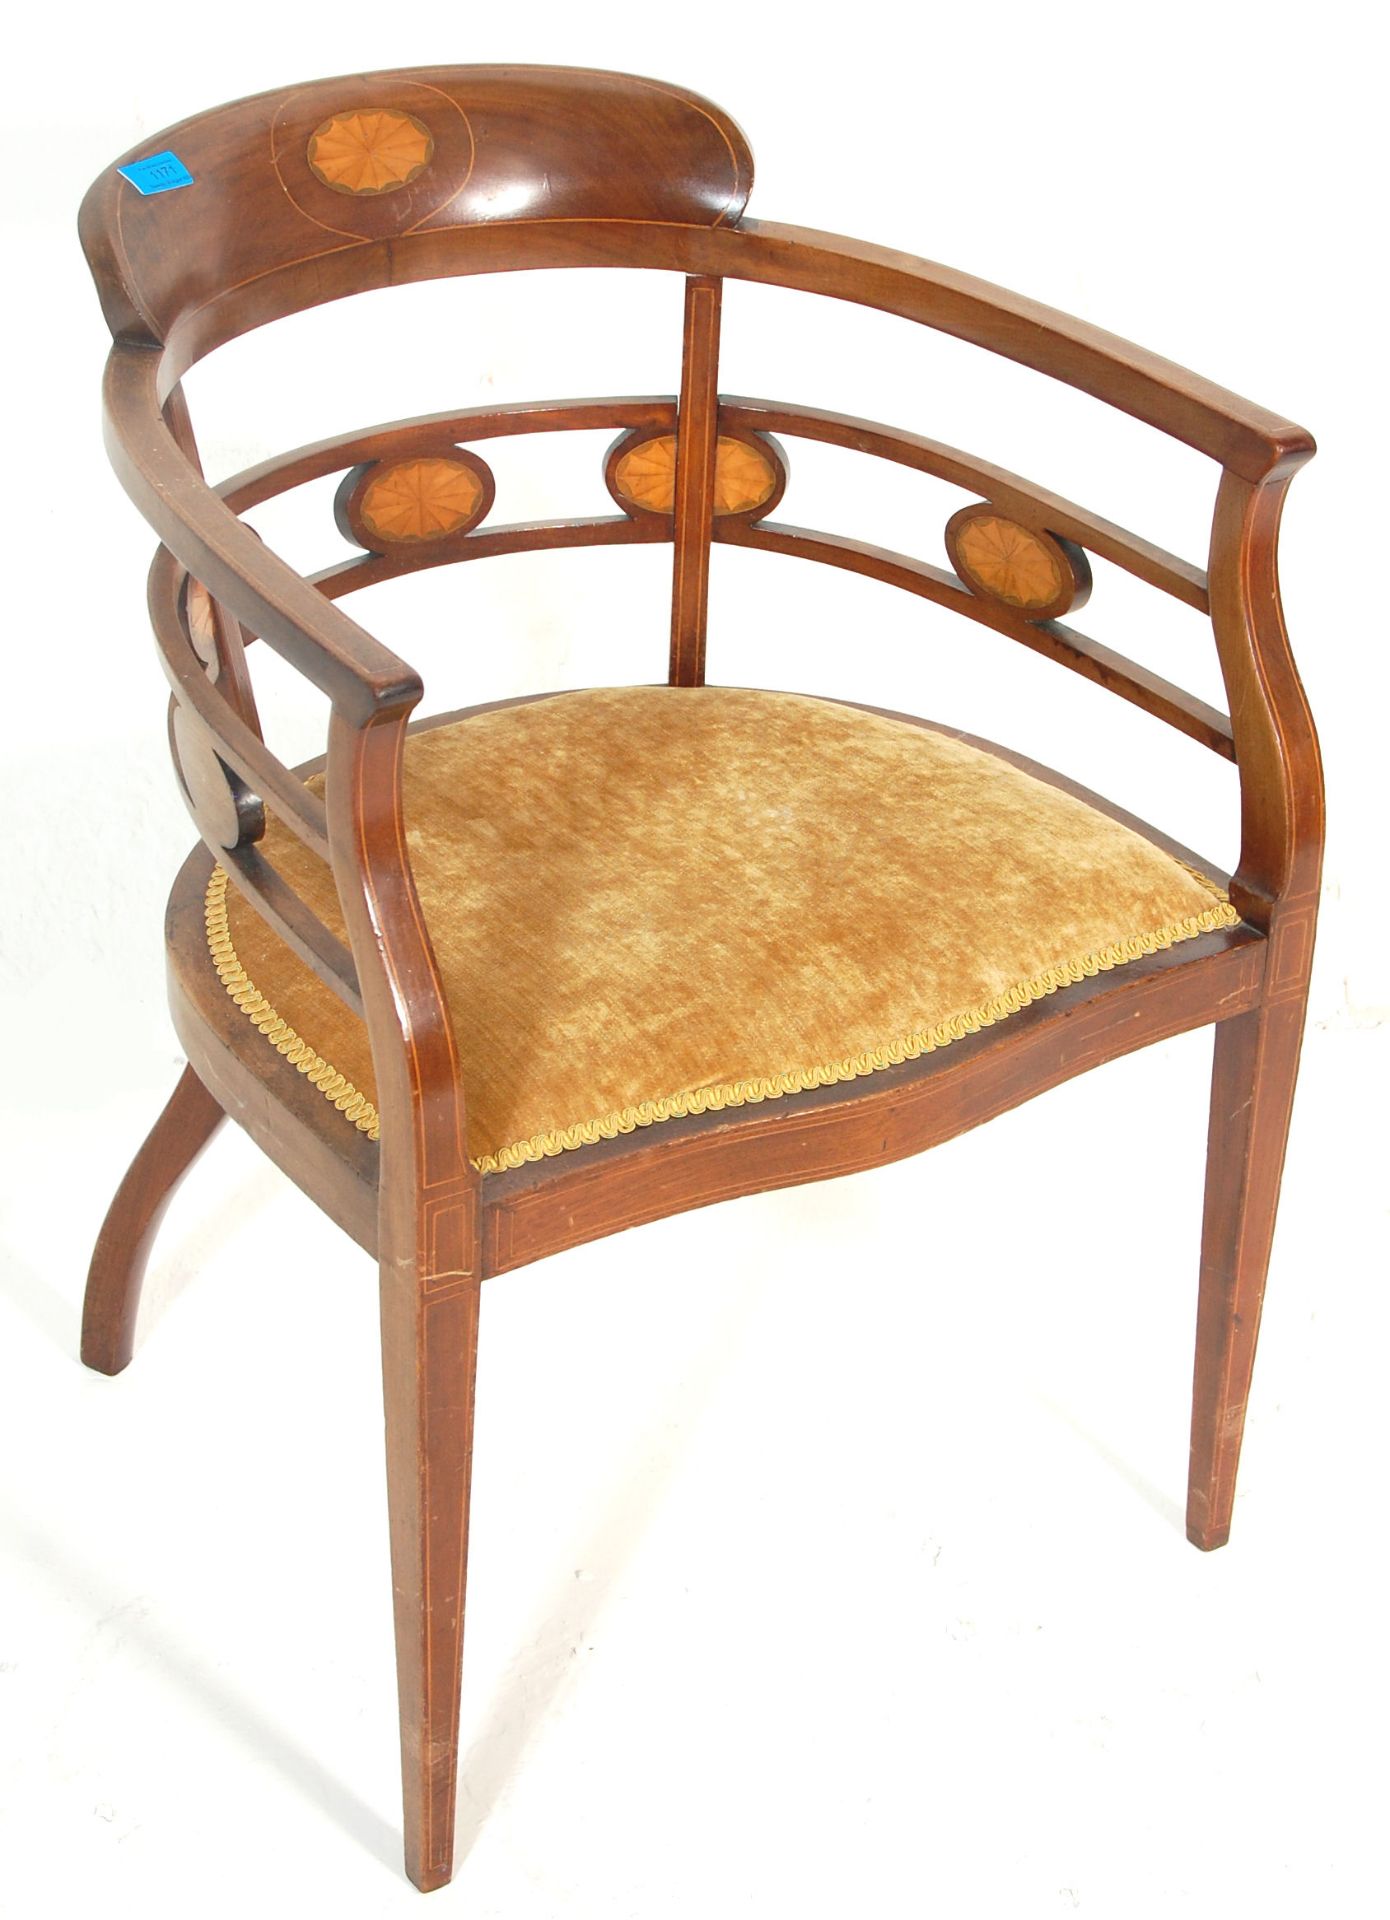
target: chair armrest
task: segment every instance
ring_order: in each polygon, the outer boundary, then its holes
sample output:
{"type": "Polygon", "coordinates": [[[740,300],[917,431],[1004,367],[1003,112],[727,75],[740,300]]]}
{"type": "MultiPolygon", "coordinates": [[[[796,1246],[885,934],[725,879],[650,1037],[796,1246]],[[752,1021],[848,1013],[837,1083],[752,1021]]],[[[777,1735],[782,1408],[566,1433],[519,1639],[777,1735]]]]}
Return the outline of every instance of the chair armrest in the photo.
{"type": "Polygon", "coordinates": [[[1280,602],[1277,557],[1280,516],[1290,480],[1317,449],[1307,430],[1141,347],[1054,309],[933,262],[856,240],[791,226],[748,221],[728,234],[701,235],[705,268],[839,298],[913,319],[1061,380],[1182,441],[1222,463],[1208,568],[1210,611],[1230,708],[1242,806],[1242,854],[1232,894],[1245,919],[1288,946],[1288,977],[1300,979],[1315,920],[1323,841],[1323,789],[1317,738],[1289,644],[1280,602]],[[714,249],[728,249],[717,264],[714,249]]]}
{"type": "Polygon", "coordinates": [[[423,682],[411,667],[323,597],[233,514],[179,447],[160,409],[160,349],[118,342],[108,359],[104,390],[107,447],[115,470],[130,497],[180,563],[251,631],[261,637],[317,686],[345,716],[361,725],[382,712],[411,710],[423,694],[423,682]]]}
{"type": "MultiPolygon", "coordinates": [[[[401,757],[406,721],[424,691],[419,676],[264,546],[210,487],[179,445],[163,410],[161,349],[117,342],[108,361],[105,388],[107,444],[119,478],[169,553],[246,627],[269,643],[331,699],[326,809],[293,792],[296,781],[203,683],[190,658],[186,673],[176,640],[179,575],[167,558],[156,558],[151,609],[176,692],[199,713],[213,750],[221,749],[253,776],[271,774],[268,791],[296,831],[330,860],[349,935],[352,959],[256,856],[254,847],[229,846],[192,805],[201,832],[255,906],[326,983],[366,1016],[380,1083],[380,1106],[395,1132],[393,1151],[415,1152],[411,1115],[425,1108],[445,1114],[451,1144],[467,1138],[451,1030],[412,874],[402,815],[401,757]]],[[[433,1172],[471,1191],[478,1179],[461,1145],[446,1152],[432,1139],[426,1158],[433,1172]]]]}
{"type": "Polygon", "coordinates": [[[1060,380],[1142,420],[1220,461],[1225,467],[1251,481],[1299,465],[1317,450],[1313,438],[1304,428],[1138,345],[1051,307],[933,261],[847,237],[779,223],[746,220],[728,234],[710,236],[716,247],[728,242],[731,250],[723,269],[750,279],[791,285],[912,318],[1060,380]],[[766,256],[768,272],[758,271],[759,254],[766,256]],[[752,239],[758,245],[740,249],[738,242],[752,239]]]}

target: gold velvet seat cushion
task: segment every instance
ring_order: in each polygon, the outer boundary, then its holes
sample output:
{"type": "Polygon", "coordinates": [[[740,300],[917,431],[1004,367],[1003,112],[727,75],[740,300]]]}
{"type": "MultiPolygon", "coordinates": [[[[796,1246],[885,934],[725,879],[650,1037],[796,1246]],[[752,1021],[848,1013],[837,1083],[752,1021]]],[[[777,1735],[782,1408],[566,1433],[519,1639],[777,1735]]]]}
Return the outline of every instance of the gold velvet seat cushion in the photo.
{"type": "MultiPolygon", "coordinates": [[[[950,1043],[1062,986],[1237,919],[1220,889],[1129,829],[1069,795],[950,735],[805,696],[732,689],[645,687],[576,692],[478,714],[410,737],[404,778],[410,855],[458,1040],[472,1158],[489,1172],[662,1120],[850,1079],[950,1043]]],[[[215,871],[208,898],[211,958],[250,1019],[364,1131],[376,1132],[374,1080],[365,1030],[215,871]]],[[[327,868],[272,820],[262,849],[330,926],[343,926],[327,868]]]]}

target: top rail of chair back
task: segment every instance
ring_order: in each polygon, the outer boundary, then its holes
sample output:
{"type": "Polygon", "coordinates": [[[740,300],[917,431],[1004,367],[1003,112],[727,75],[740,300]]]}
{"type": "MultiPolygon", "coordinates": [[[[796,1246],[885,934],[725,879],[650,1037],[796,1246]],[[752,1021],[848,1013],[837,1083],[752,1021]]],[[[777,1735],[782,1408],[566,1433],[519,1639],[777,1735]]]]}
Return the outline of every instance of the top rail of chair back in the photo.
{"type": "Polygon", "coordinates": [[[260,324],[329,300],[387,285],[475,272],[572,266],[644,267],[738,278],[828,295],[911,318],[1052,375],[1181,439],[1251,481],[1313,452],[1306,430],[1113,335],[946,267],[868,243],[744,218],[754,170],[748,142],[730,117],[695,93],[634,76],[548,67],[474,66],[353,75],[274,90],[190,118],[145,142],[97,178],[81,209],[81,236],[116,340],[164,348],[164,387],[210,349],[260,324]]]}

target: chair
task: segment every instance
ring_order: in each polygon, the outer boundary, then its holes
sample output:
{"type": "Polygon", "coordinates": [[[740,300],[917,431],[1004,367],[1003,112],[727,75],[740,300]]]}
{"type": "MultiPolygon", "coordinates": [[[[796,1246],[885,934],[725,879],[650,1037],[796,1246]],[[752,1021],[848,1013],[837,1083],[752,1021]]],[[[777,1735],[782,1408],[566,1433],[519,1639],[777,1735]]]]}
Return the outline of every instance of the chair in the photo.
{"type": "Polygon", "coordinates": [[[112,1202],[87,1282],[82,1359],[112,1375],[130,1361],[142,1268],[168,1194],[226,1113],[379,1263],[407,1873],[424,1890],[451,1876],[475,1353],[481,1280],[604,1234],[715,1200],[872,1166],[929,1147],[1083,1070],[1164,1037],[1213,1022],[1215,1053],[1192,1420],[1188,1537],[1203,1550],[1226,1542],[1304,1015],[1318,894],[1323,811],[1317,742],[1280,615],[1275,548],[1286,487],[1315,447],[1306,431],[1109,334],[939,265],[833,235],[745,219],[752,158],[728,116],[680,88],[608,72],[498,66],[377,73],[281,89],[185,120],[99,177],[81,208],[81,236],[114,340],[104,381],[108,445],[120,479],[159,537],[148,601],[171,696],[171,753],[201,841],[174,881],[167,922],[171,1008],[189,1066],[112,1202]],[[686,276],[679,395],[489,407],[356,428],[210,485],[202,477],[180,376],[214,347],[278,318],[367,289],[451,275],[555,267],[653,268],[686,276]],[[1232,879],[1059,774],[946,728],[825,698],[705,685],[706,598],[712,542],[802,558],[889,583],[991,628],[1114,693],[1235,764],[1243,839],[1232,879]],[[1030,482],[919,434],[806,406],[719,393],[720,288],[727,277],[845,300],[917,321],[1057,378],[1212,457],[1221,470],[1205,570],[1030,482]],[[524,550],[651,543],[673,546],[668,684],[569,692],[412,720],[422,680],[338,606],[351,590],[424,568],[524,550]],[[770,518],[787,481],[786,438],[844,448],[946,480],[976,496],[944,529],[951,568],[770,518]],[[1211,619],[1230,718],[1067,624],[1090,590],[1090,553],[1211,619]],[[612,429],[605,474],[614,514],[525,525],[495,524],[486,443],[498,435],[612,429]],[[238,517],[257,504],[328,474],[356,557],[304,579],[238,517]],[[258,638],[329,698],[326,757],[291,770],[263,742],[248,661],[258,638]]]}

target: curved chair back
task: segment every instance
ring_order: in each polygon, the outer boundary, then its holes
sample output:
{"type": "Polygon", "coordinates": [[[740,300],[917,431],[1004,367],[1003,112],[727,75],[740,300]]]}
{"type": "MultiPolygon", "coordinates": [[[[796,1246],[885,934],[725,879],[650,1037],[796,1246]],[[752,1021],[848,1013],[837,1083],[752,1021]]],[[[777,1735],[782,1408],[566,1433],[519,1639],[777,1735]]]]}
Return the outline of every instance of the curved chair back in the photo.
{"type": "Polygon", "coordinates": [[[681,89],[621,74],[500,66],[428,69],[342,78],[268,92],[189,119],[162,136],[192,178],[191,188],[140,196],[115,166],[97,180],[82,207],[81,232],[115,337],[181,345],[192,359],[250,326],[348,292],[475,267],[455,262],[466,230],[528,222],[714,226],[739,220],[752,182],[752,157],[740,130],[717,107],[681,89]]]}

